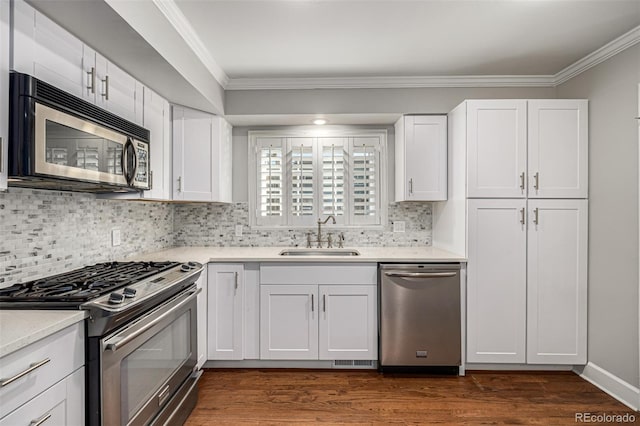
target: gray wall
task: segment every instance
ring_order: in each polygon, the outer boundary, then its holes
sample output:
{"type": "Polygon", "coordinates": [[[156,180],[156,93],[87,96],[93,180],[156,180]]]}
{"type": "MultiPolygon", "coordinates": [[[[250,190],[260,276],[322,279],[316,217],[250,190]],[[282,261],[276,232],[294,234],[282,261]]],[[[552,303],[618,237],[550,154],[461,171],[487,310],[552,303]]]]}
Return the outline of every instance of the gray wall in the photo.
{"type": "Polygon", "coordinates": [[[638,85],[640,81],[640,45],[636,45],[557,87],[557,98],[589,98],[589,261],[588,360],[636,387],[640,386],[639,336],[638,217],[638,125],[634,117],[638,116],[638,85]]]}
{"type": "Polygon", "coordinates": [[[447,113],[465,99],[538,98],[555,98],[554,88],[413,88],[411,89],[329,89],[307,90],[263,90],[229,91],[225,92],[225,113],[229,115],[258,114],[308,114],[321,113],[325,114],[368,113],[447,113]]]}

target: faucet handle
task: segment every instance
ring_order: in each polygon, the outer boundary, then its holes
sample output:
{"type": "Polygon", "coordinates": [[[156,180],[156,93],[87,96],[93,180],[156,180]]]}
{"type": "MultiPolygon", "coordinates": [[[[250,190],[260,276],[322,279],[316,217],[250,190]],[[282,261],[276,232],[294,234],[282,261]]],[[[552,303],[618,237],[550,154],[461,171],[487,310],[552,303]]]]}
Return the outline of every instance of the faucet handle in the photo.
{"type": "Polygon", "coordinates": [[[332,248],[333,246],[333,242],[332,233],[328,233],[327,236],[327,248],[332,248]]]}
{"type": "Polygon", "coordinates": [[[338,236],[338,248],[343,248],[344,246],[344,242],[345,238],[343,233],[341,232],[338,236]]]}
{"type": "Polygon", "coordinates": [[[307,244],[307,248],[311,248],[312,241],[311,238],[311,232],[307,232],[306,235],[307,244]]]}

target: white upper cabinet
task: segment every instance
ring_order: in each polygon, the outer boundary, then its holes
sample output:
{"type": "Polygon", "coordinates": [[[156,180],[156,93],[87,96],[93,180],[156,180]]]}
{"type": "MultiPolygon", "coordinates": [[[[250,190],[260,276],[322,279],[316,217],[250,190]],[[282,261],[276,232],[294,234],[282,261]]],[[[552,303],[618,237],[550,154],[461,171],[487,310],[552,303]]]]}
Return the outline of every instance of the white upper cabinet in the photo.
{"type": "Polygon", "coordinates": [[[71,94],[93,103],[136,124],[142,124],[142,85],[132,77],[54,22],[21,0],[16,0],[12,3],[13,11],[13,56],[12,69],[35,77],[71,94]]]}
{"type": "Polygon", "coordinates": [[[527,362],[534,364],[567,364],[582,365],[586,364],[587,341],[587,200],[529,200],[528,204],[529,216],[527,282],[528,295],[527,300],[527,362]]]}
{"type": "Polygon", "coordinates": [[[143,198],[148,199],[167,200],[171,200],[171,128],[170,107],[169,102],[145,86],[144,90],[143,121],[143,126],[150,131],[150,159],[151,181],[151,189],[143,192],[143,198]]]}
{"type": "Polygon", "coordinates": [[[6,190],[7,186],[8,166],[8,130],[9,100],[9,76],[10,28],[9,24],[10,16],[10,11],[9,2],[5,1],[0,1],[0,191],[6,190]]]}
{"type": "Polygon", "coordinates": [[[490,363],[524,363],[526,358],[526,321],[527,289],[526,276],[527,272],[526,259],[526,201],[518,199],[468,199],[468,255],[469,259],[467,274],[467,362],[490,363]]]}
{"type": "Polygon", "coordinates": [[[396,156],[396,201],[439,201],[447,199],[447,117],[434,115],[414,115],[401,117],[395,124],[396,142],[395,148],[396,156]]]}
{"type": "Polygon", "coordinates": [[[527,127],[527,102],[523,100],[473,100],[467,102],[467,196],[471,198],[522,198],[526,197],[527,127]]]}
{"type": "Polygon", "coordinates": [[[173,192],[173,200],[195,201],[231,202],[231,128],[224,119],[207,113],[183,107],[173,106],[173,192]]]}
{"type": "Polygon", "coordinates": [[[588,198],[588,177],[587,173],[588,163],[588,100],[528,100],[528,162],[529,176],[528,197],[533,198],[588,198]]]}

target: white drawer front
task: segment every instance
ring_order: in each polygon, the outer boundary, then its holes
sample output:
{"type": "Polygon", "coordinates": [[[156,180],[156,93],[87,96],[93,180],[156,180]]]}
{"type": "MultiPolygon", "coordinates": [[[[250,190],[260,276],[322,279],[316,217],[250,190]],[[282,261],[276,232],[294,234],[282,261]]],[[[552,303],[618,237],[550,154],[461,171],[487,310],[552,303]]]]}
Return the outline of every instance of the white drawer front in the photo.
{"type": "Polygon", "coordinates": [[[84,323],[80,322],[27,346],[0,359],[0,381],[4,382],[37,364],[49,359],[46,363],[20,378],[0,388],[0,419],[84,365],[84,355],[85,343],[83,327],[84,323]]]}
{"type": "Polygon", "coordinates": [[[74,373],[37,396],[10,414],[0,420],[0,426],[33,426],[37,424],[44,426],[61,426],[65,425],[72,426],[79,426],[84,424],[84,367],[74,373]]]}
{"type": "Polygon", "coordinates": [[[260,284],[317,284],[322,285],[327,284],[374,285],[377,283],[377,264],[373,263],[264,263],[260,265],[260,284]]]}

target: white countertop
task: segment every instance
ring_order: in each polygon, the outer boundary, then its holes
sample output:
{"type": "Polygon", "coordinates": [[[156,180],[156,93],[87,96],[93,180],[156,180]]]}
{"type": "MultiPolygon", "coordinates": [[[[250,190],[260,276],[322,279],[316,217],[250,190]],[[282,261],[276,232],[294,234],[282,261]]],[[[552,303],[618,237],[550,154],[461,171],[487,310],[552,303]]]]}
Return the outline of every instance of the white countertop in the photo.
{"type": "Polygon", "coordinates": [[[83,321],[86,317],[86,312],[77,310],[0,310],[0,358],[78,322],[83,321]]]}
{"type": "Polygon", "coordinates": [[[303,256],[282,256],[278,254],[282,251],[293,247],[177,247],[134,256],[127,260],[165,261],[170,260],[181,262],[194,261],[201,263],[216,262],[329,262],[338,263],[347,262],[351,263],[402,262],[467,262],[464,257],[447,251],[432,247],[346,247],[360,252],[360,256],[329,256],[325,255],[303,256]]]}

